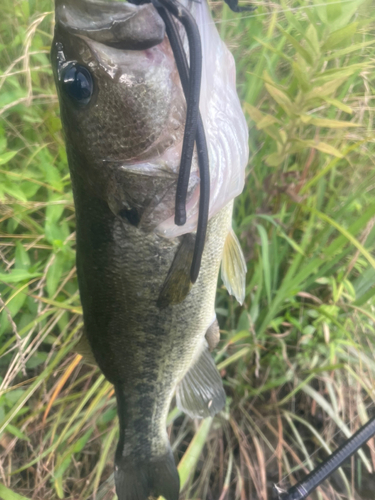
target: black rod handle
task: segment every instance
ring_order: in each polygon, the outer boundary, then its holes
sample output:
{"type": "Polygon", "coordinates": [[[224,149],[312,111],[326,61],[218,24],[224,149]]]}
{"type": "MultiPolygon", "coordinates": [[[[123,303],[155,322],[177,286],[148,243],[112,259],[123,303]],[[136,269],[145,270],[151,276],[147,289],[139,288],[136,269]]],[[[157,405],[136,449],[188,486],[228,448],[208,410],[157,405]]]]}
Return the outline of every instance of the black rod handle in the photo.
{"type": "Polygon", "coordinates": [[[303,500],[321,484],[326,479],[360,448],[375,434],[375,417],[373,417],[350,438],[346,441],[322,463],[311,472],[301,481],[292,487],[287,492],[279,494],[279,500],[303,500]]]}

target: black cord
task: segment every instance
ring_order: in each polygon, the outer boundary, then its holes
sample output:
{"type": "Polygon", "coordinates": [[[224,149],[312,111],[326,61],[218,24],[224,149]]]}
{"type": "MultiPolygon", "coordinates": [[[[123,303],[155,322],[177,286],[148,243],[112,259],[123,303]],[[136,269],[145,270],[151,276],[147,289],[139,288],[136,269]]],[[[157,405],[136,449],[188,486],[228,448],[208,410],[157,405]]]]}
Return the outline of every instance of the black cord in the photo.
{"type": "Polygon", "coordinates": [[[188,10],[176,0],[127,0],[131,3],[138,5],[152,2],[165,23],[166,29],[175,58],[187,104],[186,119],[182,151],[176,191],[175,214],[175,225],[182,225],[186,224],[186,200],[194,148],[194,144],[196,141],[200,176],[200,192],[198,221],[195,246],[190,273],[190,282],[195,283],[199,273],[205,241],[208,220],[210,187],[209,161],[206,141],[203,124],[199,111],[199,104],[202,66],[202,54],[199,29],[193,17],[188,10]],[[188,65],[186,56],[180,36],[170,13],[178,19],[184,27],[188,38],[190,59],[190,69],[188,65]]]}
{"type": "MultiPolygon", "coordinates": [[[[210,181],[209,162],[207,146],[203,123],[198,109],[198,117],[196,135],[196,140],[200,178],[200,188],[199,211],[196,239],[192,263],[190,273],[191,282],[194,283],[198,276],[204,247],[208,220],[210,189],[210,181]]],[[[187,100],[189,89],[189,69],[186,56],[180,36],[177,27],[170,14],[164,7],[156,6],[159,14],[163,20],[166,26],[166,30],[174,55],[184,93],[187,100]]]]}
{"type": "Polygon", "coordinates": [[[330,457],[312,471],[301,481],[284,493],[278,495],[279,500],[304,500],[312,492],[327,478],[360,448],[375,434],[375,417],[373,417],[350,438],[346,441],[334,452],[330,456],[330,457]]]}
{"type": "Polygon", "coordinates": [[[194,18],[188,10],[178,2],[174,0],[157,0],[159,4],[174,15],[183,25],[187,35],[189,46],[190,64],[186,99],[187,105],[185,131],[182,150],[180,168],[176,192],[175,223],[180,226],[185,224],[186,220],[186,200],[195,140],[198,120],[201,77],[202,65],[202,54],[199,30],[194,18]]]}

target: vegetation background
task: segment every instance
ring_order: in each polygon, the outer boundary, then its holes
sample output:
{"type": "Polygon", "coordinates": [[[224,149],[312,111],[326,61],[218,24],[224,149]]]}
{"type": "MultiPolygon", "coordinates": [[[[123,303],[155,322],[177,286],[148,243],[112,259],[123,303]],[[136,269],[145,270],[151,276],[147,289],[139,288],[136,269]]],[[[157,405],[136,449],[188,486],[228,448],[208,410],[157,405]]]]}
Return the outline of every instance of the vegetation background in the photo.
{"type": "MultiPolygon", "coordinates": [[[[229,396],[226,410],[212,421],[194,422],[172,407],[168,427],[179,467],[184,499],[241,500],[271,499],[273,483],[286,487],[298,480],[374,414],[375,342],[375,261],[373,253],[375,243],[374,68],[374,4],[369,0],[262,0],[255,11],[234,14],[220,1],[211,4],[219,31],[237,60],[238,89],[249,124],[251,153],[244,192],[235,203],[235,226],[248,262],[246,303],[241,308],[219,284],[216,308],[223,335],[216,357],[229,396]]],[[[0,24],[0,337],[0,498],[7,500],[43,499],[88,499],[104,481],[96,499],[114,498],[110,476],[118,430],[113,389],[96,368],[85,364],[74,351],[83,324],[75,268],[75,225],[73,201],[56,95],[49,60],[53,29],[52,0],[2,0],[0,24]]],[[[375,444],[373,440],[311,498],[325,500],[375,498],[375,444]]]]}

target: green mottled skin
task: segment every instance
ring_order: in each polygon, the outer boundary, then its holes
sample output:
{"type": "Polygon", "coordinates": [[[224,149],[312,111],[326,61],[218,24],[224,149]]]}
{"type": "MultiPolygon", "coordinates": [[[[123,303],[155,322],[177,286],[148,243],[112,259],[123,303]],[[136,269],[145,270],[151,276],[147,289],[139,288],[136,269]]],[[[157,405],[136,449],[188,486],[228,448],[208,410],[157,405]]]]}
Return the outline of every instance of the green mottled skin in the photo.
{"type": "Polygon", "coordinates": [[[57,25],[52,53],[75,201],[77,230],[77,267],[86,334],[98,364],[108,380],[114,384],[118,395],[121,435],[117,454],[139,461],[162,455],[169,447],[165,426],[167,413],[175,388],[201,350],[205,334],[213,319],[217,278],[225,239],[231,224],[232,202],[209,221],[206,243],[198,279],[183,302],[160,309],[157,305],[157,300],[182,238],[165,239],[153,229],[173,213],[177,169],[161,170],[156,174],[130,173],[128,165],[150,162],[157,165],[160,156],[181,141],[184,127],[185,103],[168,41],[145,51],[119,51],[81,37],[72,36],[57,25]],[[94,96],[86,107],[78,107],[63,93],[56,69],[56,42],[62,43],[67,61],[77,61],[90,69],[94,79],[94,96]],[[121,211],[135,209],[140,218],[138,226],[129,221],[121,211]]]}

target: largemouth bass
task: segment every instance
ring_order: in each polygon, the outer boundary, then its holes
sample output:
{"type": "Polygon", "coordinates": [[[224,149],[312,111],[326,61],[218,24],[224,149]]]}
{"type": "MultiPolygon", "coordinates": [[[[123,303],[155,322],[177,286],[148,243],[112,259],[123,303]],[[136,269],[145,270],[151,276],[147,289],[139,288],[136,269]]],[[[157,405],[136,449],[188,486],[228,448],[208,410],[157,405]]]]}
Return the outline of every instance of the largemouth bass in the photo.
{"type": "Polygon", "coordinates": [[[222,260],[222,277],[229,291],[243,302],[246,266],[237,240],[231,228],[233,199],[242,189],[247,156],[247,128],[236,93],[233,59],[218,35],[204,1],[190,5],[202,35],[203,55],[203,76],[200,108],[207,136],[211,167],[210,215],[199,277],[192,287],[189,277],[198,214],[199,178],[196,156],[193,161],[188,190],[186,224],[180,228],[173,223],[175,194],[184,129],[186,105],[172,51],[161,19],[151,4],[137,6],[125,3],[56,0],[56,24],[51,56],[60,106],[76,210],[77,271],[84,318],[84,333],[96,362],[108,380],[114,384],[117,399],[120,433],[115,459],[115,482],[119,500],[145,500],[151,496],[163,495],[167,500],[178,500],[179,478],[166,431],[166,420],[171,400],[175,392],[178,406],[192,417],[211,417],[224,407],[225,395],[221,379],[209,351],[217,343],[219,331],[214,308],[218,272],[222,260]]]}

